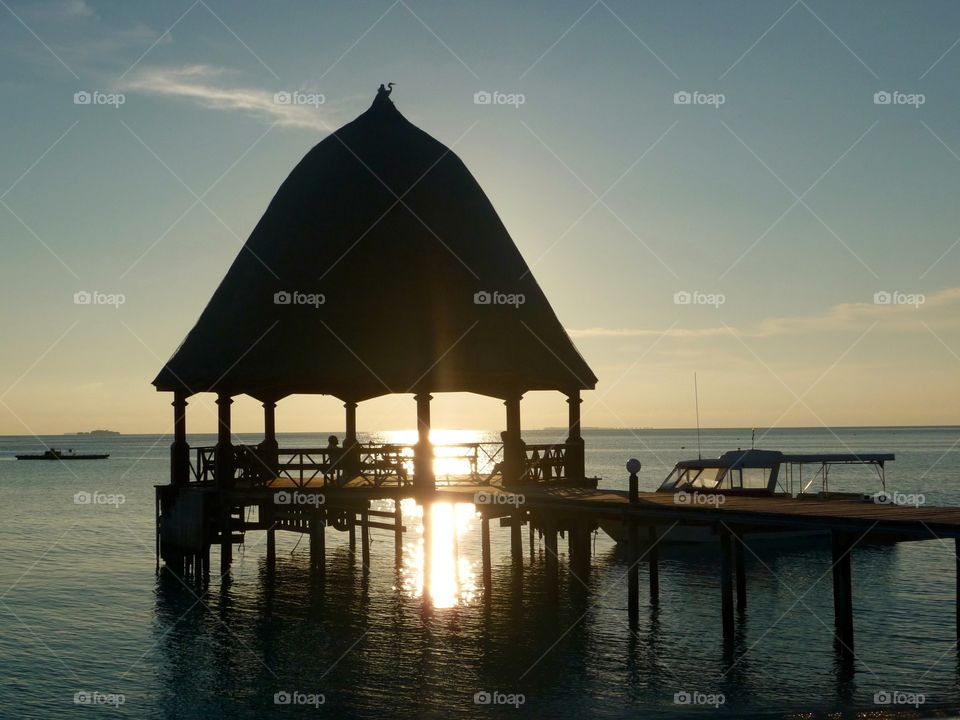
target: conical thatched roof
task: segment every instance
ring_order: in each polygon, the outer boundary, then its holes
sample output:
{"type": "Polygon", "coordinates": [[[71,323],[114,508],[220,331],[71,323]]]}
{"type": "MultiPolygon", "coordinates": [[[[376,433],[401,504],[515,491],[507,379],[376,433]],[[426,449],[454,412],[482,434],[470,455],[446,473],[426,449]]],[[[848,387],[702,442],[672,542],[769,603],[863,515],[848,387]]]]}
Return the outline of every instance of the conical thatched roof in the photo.
{"type": "Polygon", "coordinates": [[[313,148],[285,180],[197,322],[153,383],[159,390],[220,391],[274,400],[292,393],[324,393],[355,401],[387,393],[467,391],[497,396],[537,389],[575,390],[593,388],[597,380],[568,337],[487,197],[457,155],[405,119],[382,90],[370,109],[313,148]],[[524,296],[524,304],[488,304],[474,302],[477,292],[524,296]]]}

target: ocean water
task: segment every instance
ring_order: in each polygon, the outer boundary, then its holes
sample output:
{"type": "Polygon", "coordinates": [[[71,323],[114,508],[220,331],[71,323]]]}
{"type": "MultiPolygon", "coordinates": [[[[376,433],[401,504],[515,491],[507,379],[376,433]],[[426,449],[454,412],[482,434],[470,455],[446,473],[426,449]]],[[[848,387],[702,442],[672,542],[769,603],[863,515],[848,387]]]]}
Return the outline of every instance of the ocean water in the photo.
{"type": "MultiPolygon", "coordinates": [[[[960,705],[960,664],[955,631],[956,572],[953,542],[938,540],[856,548],[852,557],[857,659],[851,668],[839,662],[834,643],[829,547],[809,540],[775,552],[760,545],[747,554],[748,609],[737,617],[737,635],[731,648],[722,642],[717,556],[713,548],[662,552],[659,606],[647,603],[645,567],[641,572],[641,615],[635,631],[626,623],[626,561],[602,533],[593,538],[595,554],[586,587],[566,572],[566,543],[561,543],[561,586],[556,601],[546,591],[541,541],[518,579],[509,562],[509,531],[493,522],[493,589],[489,598],[476,590],[480,556],[479,526],[469,509],[457,515],[456,542],[442,546],[457,587],[449,607],[426,607],[418,593],[416,512],[406,512],[408,567],[394,570],[392,534],[374,529],[370,573],[366,575],[341,534],[327,530],[327,579],[310,576],[307,543],[293,533],[278,533],[277,566],[271,574],[264,566],[264,533],[249,532],[228,580],[213,579],[205,591],[155,570],[153,485],[168,482],[169,437],[123,436],[107,438],[0,438],[0,717],[89,717],[180,718],[347,717],[792,717],[799,714],[880,717],[912,706],[876,704],[876,700],[920,701],[919,716],[950,712],[960,705]],[[14,453],[41,450],[44,444],[112,454],[106,462],[16,462],[14,453]],[[76,504],[78,492],[97,493],[114,504],[76,504]],[[77,693],[98,693],[112,704],[75,704],[77,693]]],[[[757,446],[794,451],[894,451],[898,458],[887,471],[887,489],[924,495],[926,503],[960,505],[960,428],[845,428],[772,430],[757,446]]],[[[601,486],[626,488],[625,460],[634,456],[642,460],[641,489],[654,489],[676,460],[697,454],[694,430],[594,431],[586,431],[588,471],[601,477],[601,486]]],[[[704,456],[750,445],[750,430],[706,430],[702,438],[704,456]]],[[[879,490],[875,476],[861,470],[831,476],[833,489],[879,490]]],[[[323,445],[326,433],[280,436],[281,447],[323,445]]],[[[557,440],[558,432],[526,432],[528,442],[557,440]]],[[[213,444],[210,436],[190,438],[191,444],[213,444]]]]}

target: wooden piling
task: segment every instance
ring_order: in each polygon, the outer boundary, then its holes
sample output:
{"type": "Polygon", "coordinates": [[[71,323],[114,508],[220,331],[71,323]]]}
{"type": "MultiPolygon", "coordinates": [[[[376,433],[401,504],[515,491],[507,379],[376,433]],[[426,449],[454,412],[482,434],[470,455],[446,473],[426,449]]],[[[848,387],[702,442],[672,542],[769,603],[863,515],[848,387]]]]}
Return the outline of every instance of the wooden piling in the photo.
{"type": "Polygon", "coordinates": [[[522,522],[523,518],[522,513],[517,512],[510,517],[511,523],[510,529],[511,535],[511,557],[515,568],[522,568],[523,564],[522,531],[522,522]]]}
{"type": "Polygon", "coordinates": [[[492,586],[492,569],[491,560],[490,537],[489,518],[484,516],[481,521],[481,549],[482,561],[483,583],[484,591],[490,593],[492,586]]]}
{"type": "Polygon", "coordinates": [[[747,605],[746,592],[745,558],[743,537],[738,533],[733,536],[736,586],[736,607],[738,611],[744,611],[747,605]]]}
{"type": "Polygon", "coordinates": [[[361,511],[361,544],[363,572],[369,572],[370,560],[370,547],[369,520],[367,511],[365,509],[361,511]]]}
{"type": "Polygon", "coordinates": [[[730,531],[723,527],[720,532],[721,548],[721,604],[723,635],[725,641],[731,641],[734,636],[734,613],[732,573],[733,557],[730,531]]]}
{"type": "Polygon", "coordinates": [[[640,538],[639,527],[635,520],[626,520],[627,526],[627,555],[628,569],[627,573],[628,583],[628,618],[631,628],[638,626],[639,616],[639,573],[640,551],[640,538]]]}
{"type": "Polygon", "coordinates": [[[847,536],[842,531],[832,531],[832,552],[834,587],[836,632],[841,656],[848,660],[854,657],[854,636],[852,598],[851,545],[847,536]]]}
{"type": "Polygon", "coordinates": [[[557,526],[552,522],[547,522],[543,528],[545,549],[546,569],[546,575],[549,590],[553,591],[557,590],[558,580],[557,526]]]}
{"type": "Polygon", "coordinates": [[[394,519],[395,525],[394,529],[395,549],[395,566],[399,568],[403,563],[403,522],[401,500],[398,498],[394,500],[394,519]]]}
{"type": "Polygon", "coordinates": [[[355,512],[351,511],[348,514],[348,538],[349,550],[354,553],[356,549],[356,516],[355,512]]]}
{"type": "Polygon", "coordinates": [[[957,587],[956,588],[956,631],[958,640],[960,640],[960,536],[955,539],[955,556],[956,578],[957,587]]]}
{"type": "Polygon", "coordinates": [[[529,528],[529,549],[531,566],[535,561],[536,557],[535,540],[535,532],[536,532],[532,516],[528,520],[529,528]]]}
{"type": "Polygon", "coordinates": [[[659,600],[659,534],[656,526],[650,525],[648,528],[648,545],[647,549],[649,573],[649,585],[650,603],[654,605],[658,604],[659,600]]]}
{"type": "Polygon", "coordinates": [[[312,513],[310,524],[310,549],[311,569],[320,576],[325,576],[325,519],[323,510],[317,510],[312,513]]]}

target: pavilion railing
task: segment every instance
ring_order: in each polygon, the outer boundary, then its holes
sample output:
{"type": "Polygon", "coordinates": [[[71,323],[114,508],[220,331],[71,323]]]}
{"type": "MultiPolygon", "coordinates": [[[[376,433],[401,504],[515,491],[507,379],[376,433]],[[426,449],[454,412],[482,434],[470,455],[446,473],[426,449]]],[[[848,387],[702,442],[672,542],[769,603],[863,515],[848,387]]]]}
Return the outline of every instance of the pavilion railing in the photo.
{"type": "MultiPolygon", "coordinates": [[[[391,485],[406,486],[412,485],[414,445],[398,444],[362,443],[352,451],[347,448],[284,448],[271,452],[255,445],[232,445],[233,480],[256,486],[269,486],[278,479],[291,480],[296,487],[339,487],[348,483],[375,486],[391,485]]],[[[458,443],[434,446],[434,472],[438,484],[488,484],[502,471],[503,447],[501,443],[458,443]]],[[[215,483],[217,469],[216,446],[194,447],[190,473],[195,482],[215,483]]],[[[555,446],[530,446],[535,449],[555,446]]]]}
{"type": "Polygon", "coordinates": [[[547,483],[567,480],[567,444],[559,444],[529,444],[525,445],[526,467],[526,476],[523,482],[538,483],[547,483]]]}

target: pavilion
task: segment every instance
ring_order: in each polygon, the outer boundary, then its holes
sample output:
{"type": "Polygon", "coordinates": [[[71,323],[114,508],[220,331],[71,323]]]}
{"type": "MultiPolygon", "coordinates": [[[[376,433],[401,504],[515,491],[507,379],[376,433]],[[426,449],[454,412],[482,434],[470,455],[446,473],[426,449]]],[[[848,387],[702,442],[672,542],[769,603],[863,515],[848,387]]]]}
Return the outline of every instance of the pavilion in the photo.
{"type": "Polygon", "coordinates": [[[503,484],[526,482],[530,463],[521,434],[521,399],[526,392],[548,390],[566,394],[570,427],[561,456],[566,481],[574,483],[585,479],[580,417],[581,391],[595,388],[596,378],[568,336],[486,195],[460,159],[447,147],[410,123],[397,109],[382,86],[370,108],[312,148],[284,181],[192,329],[153,382],[158,391],[173,392],[174,424],[171,470],[172,485],[185,485],[191,481],[190,449],[186,439],[187,398],[201,392],[217,393],[218,439],[215,455],[216,486],[231,487],[239,460],[231,439],[231,398],[244,393],[263,403],[265,440],[257,448],[257,461],[274,472],[278,453],[274,415],[278,402],[291,394],[327,394],[341,399],[345,409],[344,467],[349,475],[358,470],[357,407],[359,402],[387,394],[414,394],[419,438],[414,449],[412,486],[420,491],[434,488],[430,401],[435,392],[470,392],[501,399],[506,406],[502,470],[503,484]]]}

